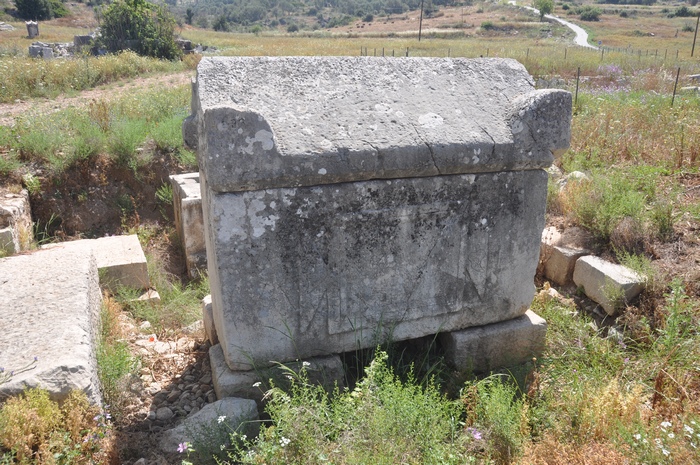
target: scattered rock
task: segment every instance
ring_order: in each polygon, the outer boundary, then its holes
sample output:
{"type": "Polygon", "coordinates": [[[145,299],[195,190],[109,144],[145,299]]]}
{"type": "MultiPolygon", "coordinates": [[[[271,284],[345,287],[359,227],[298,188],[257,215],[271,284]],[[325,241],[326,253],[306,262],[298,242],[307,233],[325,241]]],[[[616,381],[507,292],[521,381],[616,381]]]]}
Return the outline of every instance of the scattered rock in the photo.
{"type": "Polygon", "coordinates": [[[155,289],[149,288],[146,292],[141,295],[137,300],[140,301],[144,301],[148,302],[157,303],[161,301],[159,294],[155,289]]]}
{"type": "Polygon", "coordinates": [[[165,421],[170,420],[175,415],[173,411],[168,407],[160,407],[156,412],[156,420],[165,421]]]}
{"type": "Polygon", "coordinates": [[[600,304],[608,315],[615,316],[621,307],[637,296],[644,288],[646,279],[634,271],[624,266],[612,263],[595,256],[585,256],[578,259],[575,266],[573,279],[576,285],[582,287],[589,298],[600,304]]]}
{"type": "Polygon", "coordinates": [[[174,452],[181,442],[194,442],[198,440],[206,440],[206,442],[217,441],[220,445],[228,442],[228,436],[231,431],[236,431],[248,424],[253,425],[258,418],[257,404],[254,400],[235,398],[225,398],[203,408],[196,413],[189,416],[178,426],[165,432],[160,443],[161,449],[165,452],[174,452]]]}

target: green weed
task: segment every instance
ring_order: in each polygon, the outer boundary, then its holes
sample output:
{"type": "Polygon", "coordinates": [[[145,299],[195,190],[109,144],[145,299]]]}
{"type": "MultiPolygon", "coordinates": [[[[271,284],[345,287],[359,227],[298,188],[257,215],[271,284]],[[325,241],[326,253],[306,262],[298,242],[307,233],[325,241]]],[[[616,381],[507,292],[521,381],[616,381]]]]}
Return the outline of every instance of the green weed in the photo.
{"type": "Polygon", "coordinates": [[[147,131],[148,125],[145,120],[139,119],[120,119],[113,123],[112,128],[113,128],[108,141],[108,151],[112,156],[115,162],[122,166],[132,168],[136,170],[143,164],[135,157],[136,151],[145,140],[147,136],[147,131]]]}
{"type": "Polygon", "coordinates": [[[229,458],[239,463],[298,463],[311,464],[332,462],[340,464],[363,463],[392,464],[396,463],[427,464],[471,463],[476,460],[465,445],[476,440],[461,433],[461,403],[446,400],[434,385],[420,387],[411,379],[402,383],[387,365],[387,354],[380,351],[366,370],[366,375],[352,391],[336,392],[331,395],[318,386],[308,384],[304,372],[299,375],[290,372],[292,384],[290,393],[274,387],[268,392],[269,402],[266,409],[271,418],[271,425],[263,429],[256,440],[244,442],[229,453],[229,458]]]}
{"type": "Polygon", "coordinates": [[[107,295],[103,303],[101,318],[102,327],[97,352],[98,375],[102,386],[102,391],[106,402],[111,405],[116,415],[120,414],[126,395],[124,388],[131,376],[135,374],[139,364],[138,360],[130,353],[128,345],[122,338],[118,320],[119,305],[107,295]]]}

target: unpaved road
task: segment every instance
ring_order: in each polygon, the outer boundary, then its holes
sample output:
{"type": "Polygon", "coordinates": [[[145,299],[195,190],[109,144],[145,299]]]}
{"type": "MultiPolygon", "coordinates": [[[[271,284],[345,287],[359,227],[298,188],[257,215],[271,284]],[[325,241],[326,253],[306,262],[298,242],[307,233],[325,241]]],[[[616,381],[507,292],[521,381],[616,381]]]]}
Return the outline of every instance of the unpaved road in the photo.
{"type": "Polygon", "coordinates": [[[54,99],[36,98],[9,104],[0,104],[0,126],[13,126],[17,117],[24,115],[44,115],[72,107],[77,108],[84,107],[94,100],[111,100],[122,96],[128,93],[143,89],[168,88],[188,84],[195,71],[185,71],[171,74],[162,74],[116,82],[81,92],[77,95],[69,97],[65,96],[59,96],[54,99]]]}
{"type": "MultiPolygon", "coordinates": [[[[584,29],[577,25],[553,15],[547,14],[545,18],[555,21],[571,29],[575,34],[574,43],[580,46],[595,49],[599,48],[588,43],[588,33],[584,29]]],[[[539,10],[529,6],[520,5],[520,7],[534,12],[539,15],[539,10]]],[[[512,0],[508,3],[514,6],[518,6],[515,0],[512,0]]]]}

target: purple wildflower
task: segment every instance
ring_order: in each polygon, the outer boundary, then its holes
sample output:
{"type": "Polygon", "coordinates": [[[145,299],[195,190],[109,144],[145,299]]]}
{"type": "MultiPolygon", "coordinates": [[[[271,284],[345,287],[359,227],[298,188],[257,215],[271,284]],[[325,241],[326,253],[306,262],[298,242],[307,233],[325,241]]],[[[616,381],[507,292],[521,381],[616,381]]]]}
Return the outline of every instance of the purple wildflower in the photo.
{"type": "Polygon", "coordinates": [[[186,442],[182,442],[184,443],[180,443],[177,449],[177,450],[179,453],[183,453],[188,450],[188,443],[186,442]]]}
{"type": "Polygon", "coordinates": [[[475,440],[481,440],[483,437],[481,432],[475,428],[470,427],[466,429],[472,436],[475,440]]]}

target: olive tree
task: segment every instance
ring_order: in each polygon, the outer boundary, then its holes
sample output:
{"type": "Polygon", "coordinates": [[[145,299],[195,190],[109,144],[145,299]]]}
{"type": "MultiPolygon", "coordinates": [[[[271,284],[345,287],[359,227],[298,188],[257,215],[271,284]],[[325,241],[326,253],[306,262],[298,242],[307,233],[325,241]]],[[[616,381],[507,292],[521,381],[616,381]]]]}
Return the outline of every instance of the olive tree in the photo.
{"type": "Polygon", "coordinates": [[[151,3],[145,0],[116,0],[107,7],[102,16],[100,42],[110,53],[128,49],[132,50],[141,55],[158,58],[175,59],[180,57],[182,53],[175,41],[174,34],[175,20],[164,6],[151,3]]]}
{"type": "Polygon", "coordinates": [[[551,14],[554,8],[554,4],[553,0],[534,0],[534,7],[539,11],[540,17],[541,22],[545,15],[551,14]]]}

